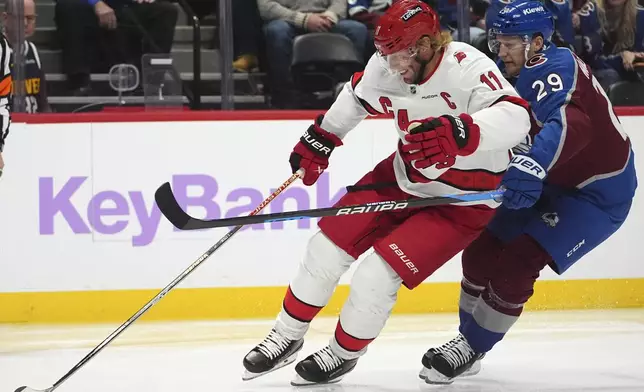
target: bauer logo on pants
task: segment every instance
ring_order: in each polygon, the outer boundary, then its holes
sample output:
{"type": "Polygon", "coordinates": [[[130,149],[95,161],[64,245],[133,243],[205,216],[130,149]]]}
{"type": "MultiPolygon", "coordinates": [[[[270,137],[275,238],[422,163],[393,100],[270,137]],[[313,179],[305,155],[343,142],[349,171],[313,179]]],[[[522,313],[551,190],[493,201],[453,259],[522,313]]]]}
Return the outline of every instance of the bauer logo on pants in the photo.
{"type": "Polygon", "coordinates": [[[415,274],[419,272],[419,271],[415,266],[414,264],[402,250],[394,243],[393,243],[388,246],[394,251],[394,252],[409,269],[413,274],[415,274]]]}

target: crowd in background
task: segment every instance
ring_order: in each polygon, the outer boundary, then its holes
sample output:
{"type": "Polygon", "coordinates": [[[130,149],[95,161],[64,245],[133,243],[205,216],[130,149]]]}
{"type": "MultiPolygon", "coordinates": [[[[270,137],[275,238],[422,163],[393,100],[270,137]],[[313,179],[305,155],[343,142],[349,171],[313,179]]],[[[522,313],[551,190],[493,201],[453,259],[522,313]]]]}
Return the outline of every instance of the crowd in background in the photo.
{"type": "MultiPolygon", "coordinates": [[[[312,32],[342,34],[350,40],[358,57],[365,63],[375,51],[372,38],[379,16],[392,4],[391,0],[231,0],[234,56],[233,69],[241,73],[262,71],[267,74],[267,90],[274,108],[298,108],[300,87],[293,82],[290,67],[295,37],[312,32]]],[[[112,64],[129,63],[140,67],[141,56],[146,53],[168,54],[172,47],[178,9],[170,0],[51,0],[56,2],[55,21],[62,54],[62,69],[66,77],[69,94],[75,96],[91,95],[90,73],[105,72],[112,64]]],[[[591,67],[604,89],[621,80],[639,80],[638,65],[644,61],[644,11],[635,0],[545,0],[544,4],[551,10],[556,19],[555,44],[573,49],[591,67]]],[[[512,0],[470,0],[469,43],[493,57],[487,48],[486,20],[512,0]]],[[[442,29],[451,31],[454,39],[458,40],[456,0],[423,0],[439,12],[442,29]]],[[[217,17],[218,2],[210,0],[186,0],[200,18],[217,17]]],[[[24,0],[25,31],[27,38],[33,33],[37,14],[35,0],[24,0]]],[[[5,35],[11,34],[11,8],[5,2],[3,24],[5,35]]],[[[39,60],[36,47],[32,45],[35,58],[39,60]]],[[[43,74],[39,85],[46,85],[43,74]]],[[[43,111],[49,107],[43,103],[43,111]]]]}

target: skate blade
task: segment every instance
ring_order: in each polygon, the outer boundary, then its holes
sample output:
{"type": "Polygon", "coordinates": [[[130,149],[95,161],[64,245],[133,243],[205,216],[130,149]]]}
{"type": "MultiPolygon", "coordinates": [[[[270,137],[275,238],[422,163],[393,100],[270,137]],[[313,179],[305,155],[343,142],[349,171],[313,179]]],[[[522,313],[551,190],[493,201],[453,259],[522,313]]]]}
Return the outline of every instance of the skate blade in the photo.
{"type": "Polygon", "coordinates": [[[304,379],[300,376],[297,373],[295,377],[291,382],[291,386],[302,387],[309,386],[324,385],[337,383],[343,379],[344,375],[340,376],[339,377],[329,381],[323,382],[312,382],[304,379]]]}
{"type": "MultiPolygon", "coordinates": [[[[479,373],[481,369],[481,361],[477,360],[469,369],[457,377],[468,377],[473,376],[479,373]]],[[[419,378],[423,380],[426,380],[430,371],[430,369],[423,367],[419,373],[419,378]]]]}
{"type": "Polygon", "coordinates": [[[297,358],[299,350],[288,357],[281,362],[280,362],[272,369],[268,371],[260,373],[253,373],[245,370],[242,376],[242,381],[248,381],[270,373],[288,365],[294,362],[297,358]]]}
{"type": "Polygon", "coordinates": [[[481,360],[478,360],[474,362],[474,363],[470,368],[462,374],[461,373],[460,377],[466,377],[473,376],[479,373],[481,369],[481,360]]]}
{"type": "Polygon", "coordinates": [[[432,368],[423,368],[426,369],[424,381],[428,384],[437,385],[448,385],[453,383],[454,379],[446,376],[432,368]]]}

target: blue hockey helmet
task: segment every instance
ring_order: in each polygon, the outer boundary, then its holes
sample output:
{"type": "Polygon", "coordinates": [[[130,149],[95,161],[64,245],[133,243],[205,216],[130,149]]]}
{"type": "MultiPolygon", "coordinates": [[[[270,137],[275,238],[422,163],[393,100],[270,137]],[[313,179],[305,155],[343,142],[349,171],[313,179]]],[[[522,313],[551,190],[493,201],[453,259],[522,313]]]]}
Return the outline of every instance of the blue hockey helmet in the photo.
{"type": "Polygon", "coordinates": [[[554,20],[553,16],[540,1],[517,1],[502,8],[493,20],[488,32],[488,44],[491,51],[497,53],[499,48],[499,44],[495,37],[500,35],[515,36],[521,36],[527,44],[536,34],[540,34],[543,38],[545,42],[549,42],[554,32],[554,20]]]}

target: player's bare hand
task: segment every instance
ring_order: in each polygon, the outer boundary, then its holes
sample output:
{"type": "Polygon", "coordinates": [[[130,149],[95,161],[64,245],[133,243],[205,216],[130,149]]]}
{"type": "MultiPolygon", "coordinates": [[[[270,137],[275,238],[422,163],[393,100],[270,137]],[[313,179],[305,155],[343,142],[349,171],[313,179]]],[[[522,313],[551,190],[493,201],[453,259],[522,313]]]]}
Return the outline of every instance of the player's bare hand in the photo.
{"type": "Polygon", "coordinates": [[[623,61],[623,65],[626,70],[633,70],[633,65],[634,61],[638,58],[643,58],[638,56],[639,53],[634,52],[630,51],[622,51],[621,56],[623,61]]]}
{"type": "Polygon", "coordinates": [[[329,19],[319,14],[309,14],[306,23],[306,27],[308,31],[315,32],[325,32],[330,30],[334,23],[329,19]]]}
{"type": "Polygon", "coordinates": [[[117,25],[117,19],[114,10],[110,7],[103,1],[100,1],[95,4],[94,9],[99,21],[100,26],[111,30],[116,29],[117,25]]]}
{"type": "Polygon", "coordinates": [[[580,19],[579,14],[575,13],[573,13],[572,16],[572,21],[573,27],[576,31],[579,28],[580,24],[580,19]]]}

